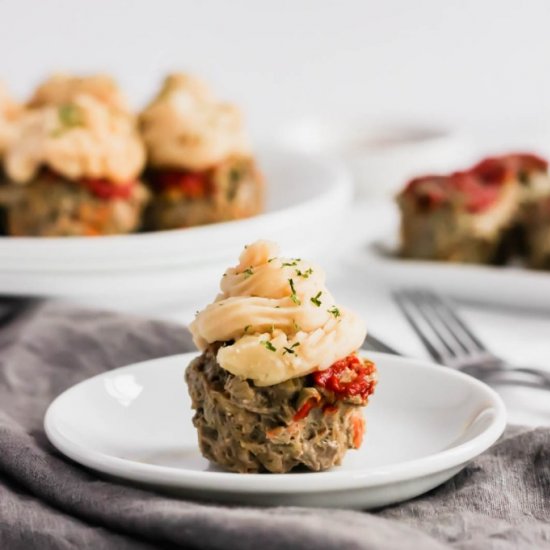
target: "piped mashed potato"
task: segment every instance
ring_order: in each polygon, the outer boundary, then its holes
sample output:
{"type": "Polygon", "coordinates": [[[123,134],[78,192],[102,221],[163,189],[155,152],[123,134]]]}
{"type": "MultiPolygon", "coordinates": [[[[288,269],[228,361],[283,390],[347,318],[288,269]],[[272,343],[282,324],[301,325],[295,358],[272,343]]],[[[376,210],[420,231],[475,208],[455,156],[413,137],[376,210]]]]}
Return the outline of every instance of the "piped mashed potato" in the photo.
{"type": "Polygon", "coordinates": [[[60,106],[71,102],[79,95],[86,94],[91,96],[113,109],[129,113],[130,108],[126,98],[113,78],[104,74],[99,74],[87,76],[76,76],[59,73],[51,76],[41,83],[36,89],[28,104],[32,108],[50,105],[60,106]]]}
{"type": "Polygon", "coordinates": [[[220,366],[234,375],[253,380],[259,386],[268,386],[324,369],[358,349],[362,344],[366,335],[365,323],[352,312],[337,305],[325,285],[325,274],[319,267],[297,258],[292,259],[280,258],[278,245],[268,241],[258,241],[244,249],[237,266],[226,271],[221,282],[221,292],[214,302],[198,313],[190,328],[196,345],[202,350],[214,342],[226,342],[217,352],[217,360],[220,366]]]}
{"type": "Polygon", "coordinates": [[[111,108],[91,95],[79,94],[71,102],[60,105],[48,105],[35,109],[29,109],[21,118],[16,127],[15,134],[5,153],[5,168],[8,175],[14,182],[25,183],[35,178],[41,168],[47,167],[59,174],[73,180],[88,178],[98,178],[105,179],[113,183],[125,183],[136,178],[143,167],[145,160],[145,151],[132,117],[111,108]]]}
{"type": "Polygon", "coordinates": [[[250,152],[241,114],[237,107],[231,104],[218,101],[202,81],[185,74],[172,74],[167,77],[158,95],[146,108],[141,115],[141,131],[148,151],[149,163],[152,167],[200,171],[210,168],[231,156],[247,156],[250,152]]]}
{"type": "Polygon", "coordinates": [[[5,151],[11,141],[12,141],[16,122],[23,110],[21,106],[12,99],[3,83],[0,82],[0,158],[3,157],[5,151]]]}

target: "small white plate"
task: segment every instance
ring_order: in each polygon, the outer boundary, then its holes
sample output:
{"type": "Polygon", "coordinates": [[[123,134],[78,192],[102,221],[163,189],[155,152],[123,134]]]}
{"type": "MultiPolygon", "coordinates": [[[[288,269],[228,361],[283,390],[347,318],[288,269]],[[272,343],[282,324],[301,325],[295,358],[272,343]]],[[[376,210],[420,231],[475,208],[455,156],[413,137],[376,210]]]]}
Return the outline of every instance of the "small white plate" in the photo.
{"type": "Polygon", "coordinates": [[[342,466],[326,472],[278,474],[236,474],[222,471],[203,458],[198,449],[196,433],[191,421],[192,413],[183,374],[188,363],[196,354],[191,353],[144,362],[104,373],[76,385],[58,397],[50,406],[45,417],[45,430],[52,444],[70,458],[102,473],[193,498],[249,504],[366,508],[377,507],[411,498],[435,487],[459,472],[469,461],[492,445],[501,434],[506,422],[504,405],[496,393],[481,382],[447,368],[416,360],[367,352],[379,367],[380,380],[375,394],[366,410],[367,434],[360,450],[348,452],[342,466]]]}
{"type": "Polygon", "coordinates": [[[491,266],[407,259],[400,258],[396,255],[399,232],[399,215],[397,207],[390,199],[365,201],[357,207],[354,214],[358,220],[355,225],[361,228],[360,235],[355,239],[357,247],[362,251],[358,254],[349,255],[345,261],[350,264],[350,268],[360,267],[371,277],[377,279],[394,288],[411,287],[429,287],[435,291],[447,294],[456,298],[487,303],[548,311],[550,307],[550,273],[529,269],[520,265],[500,266],[491,266]]]}

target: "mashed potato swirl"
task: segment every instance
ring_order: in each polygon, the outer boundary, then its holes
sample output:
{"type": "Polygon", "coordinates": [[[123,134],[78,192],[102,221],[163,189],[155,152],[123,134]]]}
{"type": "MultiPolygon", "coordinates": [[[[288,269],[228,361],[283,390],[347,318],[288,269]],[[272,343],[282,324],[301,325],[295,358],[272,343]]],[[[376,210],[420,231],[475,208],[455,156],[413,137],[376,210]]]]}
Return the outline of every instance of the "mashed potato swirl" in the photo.
{"type": "Polygon", "coordinates": [[[303,260],[280,258],[277,245],[268,241],[259,241],[245,248],[236,267],[228,269],[222,278],[221,291],[214,302],[198,313],[190,328],[196,345],[202,350],[214,342],[233,342],[220,348],[216,357],[220,366],[235,375],[253,380],[258,386],[269,386],[325,368],[356,350],[362,345],[366,334],[365,323],[349,310],[336,306],[333,298],[326,288],[324,272],[318,267],[303,260]]]}
{"type": "Polygon", "coordinates": [[[144,148],[136,129],[134,119],[123,113],[112,109],[91,95],[79,94],[69,103],[58,106],[49,105],[41,108],[28,110],[21,118],[17,125],[14,138],[5,152],[5,168],[8,175],[15,182],[25,183],[33,179],[42,167],[46,167],[72,180],[87,178],[102,178],[114,183],[124,183],[137,177],[145,162],[144,148]]]}
{"type": "Polygon", "coordinates": [[[113,78],[104,74],[100,74],[85,76],[76,76],[59,73],[51,76],[41,83],[34,92],[29,102],[29,107],[35,108],[50,105],[61,106],[74,100],[78,95],[85,94],[89,95],[100,101],[111,108],[125,112],[130,113],[130,108],[124,95],[113,78]]]}
{"type": "Polygon", "coordinates": [[[141,114],[141,132],[147,148],[149,164],[154,167],[198,171],[210,168],[231,156],[248,156],[250,151],[240,112],[234,105],[220,102],[214,98],[209,89],[199,79],[183,74],[174,74],[167,77],[159,94],[141,114]]]}
{"type": "Polygon", "coordinates": [[[0,158],[2,157],[9,144],[13,139],[16,121],[20,116],[23,110],[22,107],[11,98],[5,86],[0,81],[0,158]]]}

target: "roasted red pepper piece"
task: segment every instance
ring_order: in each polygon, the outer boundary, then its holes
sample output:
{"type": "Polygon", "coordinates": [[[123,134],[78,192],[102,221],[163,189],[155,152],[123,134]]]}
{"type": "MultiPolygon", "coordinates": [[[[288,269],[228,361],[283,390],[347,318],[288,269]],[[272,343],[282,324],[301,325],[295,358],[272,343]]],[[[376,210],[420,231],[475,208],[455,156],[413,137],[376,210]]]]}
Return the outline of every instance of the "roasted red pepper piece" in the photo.
{"type": "Polygon", "coordinates": [[[305,402],[302,406],[295,414],[293,418],[295,422],[307,417],[312,408],[316,406],[318,402],[316,399],[312,398],[305,402]]]}
{"type": "Polygon", "coordinates": [[[371,378],[376,369],[372,361],[362,360],[355,355],[351,354],[345,358],[336,362],[327,369],[314,372],[313,377],[315,384],[328,390],[334,393],[336,397],[343,398],[347,397],[360,396],[363,400],[373,393],[376,382],[371,378]]]}
{"type": "Polygon", "coordinates": [[[119,198],[120,199],[128,199],[131,195],[135,182],[133,181],[122,183],[114,183],[107,180],[97,178],[99,179],[84,179],[80,182],[93,194],[102,199],[106,200],[119,198]]]}
{"type": "Polygon", "coordinates": [[[175,189],[180,191],[189,198],[202,198],[209,195],[211,186],[208,172],[187,172],[172,170],[160,171],[153,176],[153,184],[161,191],[175,189]]]}

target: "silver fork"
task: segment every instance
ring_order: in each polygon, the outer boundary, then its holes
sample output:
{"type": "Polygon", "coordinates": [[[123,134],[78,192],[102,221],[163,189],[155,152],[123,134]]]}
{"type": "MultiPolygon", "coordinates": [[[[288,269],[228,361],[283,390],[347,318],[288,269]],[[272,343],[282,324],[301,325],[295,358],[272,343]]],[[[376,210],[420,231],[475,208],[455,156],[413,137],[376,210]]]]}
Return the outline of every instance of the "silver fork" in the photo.
{"type": "Polygon", "coordinates": [[[420,289],[395,291],[392,296],[433,359],[445,365],[467,373],[481,380],[495,384],[510,384],[550,389],[550,372],[534,368],[514,367],[488,350],[459,316],[450,302],[430,291],[420,289]]]}

